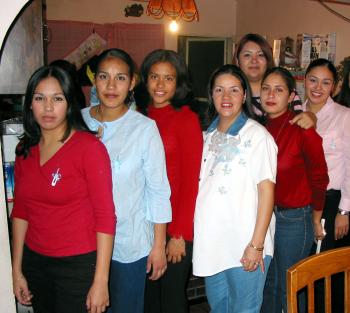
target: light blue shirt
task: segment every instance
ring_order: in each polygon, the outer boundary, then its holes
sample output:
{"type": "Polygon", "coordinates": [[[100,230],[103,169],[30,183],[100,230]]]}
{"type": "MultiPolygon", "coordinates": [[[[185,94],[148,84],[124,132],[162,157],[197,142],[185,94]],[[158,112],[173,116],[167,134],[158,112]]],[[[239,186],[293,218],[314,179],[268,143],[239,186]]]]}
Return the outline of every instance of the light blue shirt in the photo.
{"type": "Polygon", "coordinates": [[[117,219],[116,234],[112,259],[124,263],[130,263],[138,260],[148,255],[152,247],[154,235],[153,231],[154,223],[167,223],[171,221],[170,186],[167,178],[164,149],[159,132],[154,121],[130,109],[121,117],[115,121],[102,123],[91,117],[89,108],[83,108],[82,113],[83,119],[91,130],[97,131],[99,127],[103,127],[102,141],[106,146],[111,160],[113,184],[113,194],[116,210],[117,219]]]}

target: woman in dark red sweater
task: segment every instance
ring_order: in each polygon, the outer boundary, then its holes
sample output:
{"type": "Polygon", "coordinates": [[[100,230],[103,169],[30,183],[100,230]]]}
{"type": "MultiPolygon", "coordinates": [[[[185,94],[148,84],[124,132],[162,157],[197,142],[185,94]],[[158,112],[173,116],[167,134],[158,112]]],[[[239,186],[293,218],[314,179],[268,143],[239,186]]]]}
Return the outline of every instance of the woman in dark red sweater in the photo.
{"type": "MultiPolygon", "coordinates": [[[[287,313],[286,294],[286,273],[288,268],[300,260],[308,256],[310,252],[314,237],[321,240],[324,236],[322,227],[320,223],[328,180],[327,167],[322,146],[322,140],[313,127],[306,130],[288,122],[294,117],[294,113],[289,110],[289,104],[295,96],[295,81],[291,74],[284,68],[276,67],[267,71],[262,82],[261,93],[262,107],[267,115],[266,127],[274,138],[278,147],[277,176],[275,194],[275,214],[276,218],[275,247],[274,255],[269,269],[265,286],[262,312],[274,313],[283,311],[287,313]]],[[[301,299],[300,312],[304,312],[303,303],[305,299],[301,299]]]]}
{"type": "Polygon", "coordinates": [[[188,307],[186,289],[192,258],[193,220],[197,192],[202,150],[202,135],[198,116],[191,110],[189,106],[193,100],[193,96],[188,78],[187,69],[183,60],[176,52],[168,50],[156,50],[147,55],[141,67],[141,83],[136,94],[136,102],[140,111],[156,121],[164,145],[166,157],[167,173],[171,189],[172,222],[168,224],[166,248],[168,267],[166,272],[162,278],[154,282],[148,280],[146,284],[145,305],[145,312],[154,313],[161,312],[188,313],[188,307]]]}

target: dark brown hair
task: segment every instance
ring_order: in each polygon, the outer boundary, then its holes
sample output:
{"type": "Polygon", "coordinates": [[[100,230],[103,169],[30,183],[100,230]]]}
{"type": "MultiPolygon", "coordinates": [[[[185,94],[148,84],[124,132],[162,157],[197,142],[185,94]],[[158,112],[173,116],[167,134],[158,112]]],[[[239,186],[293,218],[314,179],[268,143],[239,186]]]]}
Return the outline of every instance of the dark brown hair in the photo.
{"type": "Polygon", "coordinates": [[[242,50],[246,43],[251,42],[253,42],[257,44],[261,49],[266,59],[267,65],[267,69],[273,68],[274,64],[272,52],[272,49],[270,45],[265,38],[264,39],[261,35],[252,33],[248,33],[240,39],[239,43],[238,43],[236,48],[234,57],[233,58],[232,63],[238,66],[239,66],[238,61],[239,56],[242,50]]]}

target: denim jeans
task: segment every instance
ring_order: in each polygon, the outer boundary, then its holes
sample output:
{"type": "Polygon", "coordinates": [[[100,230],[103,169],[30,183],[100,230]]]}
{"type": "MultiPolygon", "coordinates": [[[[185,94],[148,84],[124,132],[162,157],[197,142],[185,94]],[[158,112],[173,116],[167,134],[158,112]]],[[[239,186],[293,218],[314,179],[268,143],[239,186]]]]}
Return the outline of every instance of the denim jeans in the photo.
{"type": "MultiPolygon", "coordinates": [[[[265,286],[263,303],[261,313],[281,313],[282,311],[287,312],[286,289],[287,272],[288,268],[309,255],[312,247],[314,235],[313,231],[312,212],[311,206],[307,206],[295,209],[283,209],[275,208],[276,223],[276,227],[274,247],[274,255],[268,272],[265,286]]],[[[305,312],[305,292],[298,297],[299,303],[299,313],[305,312]]]]}
{"type": "Polygon", "coordinates": [[[144,294],[146,274],[146,270],[147,256],[137,261],[130,263],[123,263],[112,260],[110,274],[110,292],[111,306],[107,312],[110,313],[143,313],[144,307],[144,294]]]}
{"type": "Polygon", "coordinates": [[[271,261],[271,256],[266,256],[264,259],[265,271],[263,274],[260,268],[259,268],[253,272],[244,271],[242,267],[231,268],[217,274],[211,276],[205,277],[206,292],[209,304],[211,308],[211,313],[258,313],[260,310],[263,294],[263,290],[268,268],[271,261]]]}

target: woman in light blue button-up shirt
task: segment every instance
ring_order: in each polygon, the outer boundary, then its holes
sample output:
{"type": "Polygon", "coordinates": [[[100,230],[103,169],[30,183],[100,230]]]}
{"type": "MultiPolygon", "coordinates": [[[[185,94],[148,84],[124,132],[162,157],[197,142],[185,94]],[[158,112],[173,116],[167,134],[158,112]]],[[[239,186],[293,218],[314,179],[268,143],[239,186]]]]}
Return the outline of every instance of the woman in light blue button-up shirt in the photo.
{"type": "Polygon", "coordinates": [[[105,51],[100,55],[95,76],[95,84],[100,104],[96,106],[83,109],[82,114],[85,121],[91,130],[95,130],[108,150],[111,161],[113,177],[113,192],[117,217],[116,235],[112,260],[110,281],[111,307],[108,312],[139,313],[143,312],[143,300],[146,272],[151,272],[150,279],[157,279],[166,271],[165,240],[166,223],[171,222],[170,190],[167,178],[163,145],[155,122],[135,111],[129,109],[128,105],[132,99],[132,90],[135,84],[134,69],[134,63],[127,53],[118,49],[111,49],[105,51]]]}

